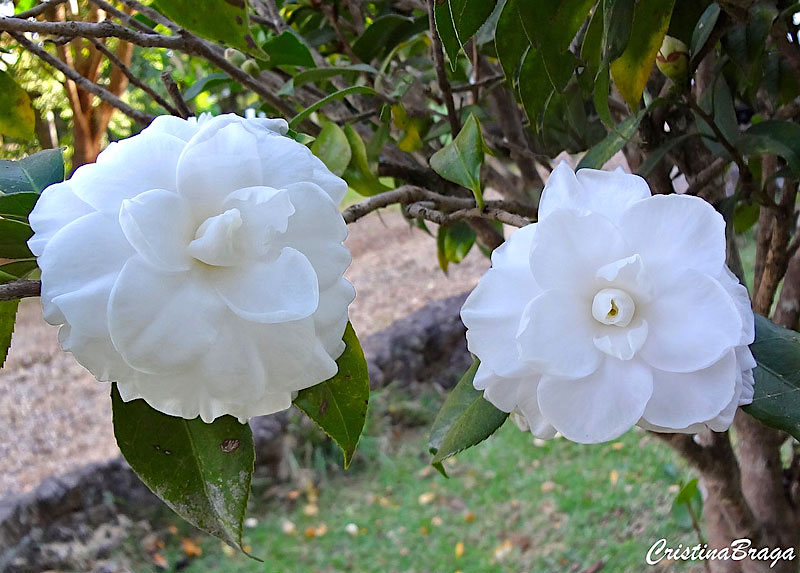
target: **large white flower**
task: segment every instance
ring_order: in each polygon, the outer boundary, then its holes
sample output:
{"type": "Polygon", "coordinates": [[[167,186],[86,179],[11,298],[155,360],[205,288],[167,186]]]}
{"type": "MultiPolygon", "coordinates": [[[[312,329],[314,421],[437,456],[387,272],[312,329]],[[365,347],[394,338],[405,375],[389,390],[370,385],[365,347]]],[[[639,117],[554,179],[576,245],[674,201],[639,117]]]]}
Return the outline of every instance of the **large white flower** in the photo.
{"type": "Polygon", "coordinates": [[[122,400],[142,399],[166,414],[209,421],[228,413],[241,420],[289,408],[294,392],[334,376],[354,289],[342,276],[352,258],[342,243],[348,231],[337,206],[348,186],[302,145],[285,136],[287,125],[283,120],[249,119],[225,115],[185,120],[163,115],[134,137],[109,145],[94,163],[79,168],[70,180],[46,188],[29,219],[36,235],[28,242],[42,269],[42,305],[46,321],[60,326],[59,341],[101,381],[117,381],[122,400]]]}
{"type": "Polygon", "coordinates": [[[460,314],[465,322],[469,349],[482,361],[473,383],[500,410],[521,414],[534,434],[545,439],[559,431],[567,438],[584,444],[614,439],[636,424],[658,431],[695,433],[706,426],[718,432],[729,428],[737,407],[752,402],[754,360],[747,346],[754,340],[754,320],[747,292],[725,265],[725,225],[721,216],[704,200],[686,195],[652,196],[643,178],[623,173],[583,169],[575,173],[563,162],[551,174],[541,201],[538,222],[517,230],[492,256],[492,266],[466,301],[460,314]]]}

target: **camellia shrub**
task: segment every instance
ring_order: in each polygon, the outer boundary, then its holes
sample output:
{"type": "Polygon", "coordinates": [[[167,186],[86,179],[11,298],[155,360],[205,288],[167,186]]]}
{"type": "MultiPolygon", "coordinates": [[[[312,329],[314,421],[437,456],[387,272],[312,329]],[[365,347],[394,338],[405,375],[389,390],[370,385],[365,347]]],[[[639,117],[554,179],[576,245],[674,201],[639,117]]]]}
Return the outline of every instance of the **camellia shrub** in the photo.
{"type": "Polygon", "coordinates": [[[475,362],[449,394],[430,431],[431,463],[445,476],[444,460],[483,441],[511,417],[534,436],[593,443],[613,440],[637,424],[665,441],[698,470],[709,549],[729,549],[744,538],[756,549],[739,559],[708,561],[718,571],[796,571],[800,531],[800,265],[797,200],[800,171],[800,8],[796,2],[740,0],[387,0],[111,1],[19,0],[0,19],[0,132],[7,157],[0,166],[0,348],[6,355],[20,298],[40,295],[44,319],[59,328],[59,343],[99,380],[110,384],[114,429],[121,452],[145,484],[185,520],[242,549],[242,530],[255,460],[249,418],[298,407],[341,447],[347,468],[356,450],[370,399],[367,365],[347,309],[357,293],[343,276],[352,259],[343,242],[350,224],[383,207],[398,206],[409,223],[433,235],[443,272],[478,247],[493,263],[460,311],[475,362]],[[70,174],[43,116],[37,66],[47,69],[60,85],[47,101],[61,101],[73,123],[70,174]],[[116,140],[97,153],[106,132],[116,140]],[[626,167],[603,170],[611,160],[626,167]]]}

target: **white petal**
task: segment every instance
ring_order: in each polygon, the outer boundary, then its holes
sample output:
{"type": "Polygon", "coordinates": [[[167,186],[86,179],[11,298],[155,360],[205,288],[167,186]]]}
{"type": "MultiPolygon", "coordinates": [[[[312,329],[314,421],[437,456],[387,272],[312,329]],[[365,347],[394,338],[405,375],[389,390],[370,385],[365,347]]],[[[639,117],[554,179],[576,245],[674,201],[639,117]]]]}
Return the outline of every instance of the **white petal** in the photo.
{"type": "Polygon", "coordinates": [[[575,380],[546,376],[542,378],[538,390],[538,401],[542,414],[568,439],[581,443],[597,443],[617,438],[633,426],[640,418],[652,393],[653,383],[650,368],[636,360],[623,362],[607,357],[596,372],[587,377],[575,380]]]}
{"type": "Polygon", "coordinates": [[[567,162],[562,161],[551,172],[544,187],[538,210],[538,222],[544,221],[552,212],[562,209],[575,209],[581,211],[588,211],[587,206],[580,201],[583,190],[582,186],[578,181],[574,171],[567,162]]]}
{"type": "Polygon", "coordinates": [[[596,274],[598,288],[616,287],[621,289],[633,296],[638,304],[652,300],[654,285],[643,264],[640,256],[636,254],[629,257],[612,262],[600,268],[596,274]]]}
{"type": "Polygon", "coordinates": [[[112,342],[127,363],[136,369],[147,373],[172,374],[188,369],[207,352],[216,339],[220,321],[224,319],[225,305],[198,273],[186,272],[166,273],[148,265],[141,257],[135,256],[125,264],[112,290],[109,302],[109,328],[112,342]]]}
{"type": "Polygon", "coordinates": [[[696,196],[674,195],[657,195],[631,205],[621,218],[620,229],[627,240],[641,256],[645,266],[655,276],[657,272],[671,276],[683,269],[693,269],[716,277],[724,265],[726,248],[725,239],[725,224],[723,218],[711,205],[696,196]]]}
{"type": "Polygon", "coordinates": [[[199,131],[199,126],[196,118],[192,117],[185,119],[169,115],[160,115],[155,118],[143,132],[148,134],[155,132],[168,134],[178,138],[186,142],[199,131]]]}
{"type": "Polygon", "coordinates": [[[586,296],[594,295],[595,287],[595,275],[600,268],[610,263],[632,255],[631,249],[627,246],[618,230],[611,221],[600,215],[567,210],[556,210],[543,221],[538,223],[530,258],[532,271],[536,282],[544,289],[557,289],[574,291],[586,296]]]}
{"type": "Polygon", "coordinates": [[[336,283],[320,292],[318,308],[314,314],[314,322],[317,335],[326,351],[333,358],[338,358],[346,347],[342,339],[348,319],[348,307],[355,297],[355,290],[351,283],[343,278],[336,283]]]}
{"type": "Polygon", "coordinates": [[[511,235],[498,247],[491,253],[491,259],[493,268],[506,267],[514,267],[530,271],[530,255],[535,235],[537,224],[534,223],[513,231],[511,235]]]}
{"type": "Polygon", "coordinates": [[[740,283],[739,279],[725,266],[718,280],[728,292],[736,305],[742,320],[743,327],[739,344],[742,345],[749,345],[755,340],[755,331],[754,316],[751,305],[749,294],[746,287],[740,283]]]}
{"type": "Polygon", "coordinates": [[[671,372],[690,372],[711,366],[729,350],[738,344],[742,327],[741,317],[733,301],[719,282],[699,272],[688,270],[670,285],[665,285],[643,312],[649,324],[648,337],[639,355],[653,367],[671,372]]]}
{"type": "Polygon", "coordinates": [[[96,163],[84,165],[77,169],[70,180],[73,190],[79,198],[96,209],[117,216],[122,201],[149,190],[158,189],[175,190],[177,185],[176,174],[178,159],[186,144],[183,140],[168,134],[155,132],[147,134],[143,132],[136,136],[111,144],[99,155],[96,163]]]}
{"type": "Polygon", "coordinates": [[[517,396],[520,385],[523,382],[517,378],[504,378],[495,376],[484,392],[483,397],[501,411],[510,412],[514,410],[517,405],[517,396]]]}
{"type": "Polygon", "coordinates": [[[591,313],[591,301],[582,300],[569,293],[558,291],[545,291],[528,304],[523,313],[516,339],[520,359],[534,366],[545,374],[577,378],[587,376],[596,370],[602,361],[602,353],[594,346],[593,339],[598,329],[591,313]]]}
{"type": "Polygon", "coordinates": [[[119,217],[120,225],[129,243],[151,264],[165,270],[187,270],[192,258],[187,251],[187,245],[193,238],[194,231],[188,207],[184,199],[174,191],[160,190],[151,190],[143,193],[122,202],[119,217]]]}
{"type": "Polygon", "coordinates": [[[66,181],[49,186],[43,191],[29,217],[29,222],[35,234],[28,242],[29,247],[34,255],[40,256],[48,242],[58,231],[73,221],[94,211],[90,206],[78,198],[72,190],[70,181],[66,181]]]}
{"type": "Polygon", "coordinates": [[[653,394],[643,415],[648,422],[658,426],[680,429],[696,423],[705,423],[719,414],[733,398],[736,387],[738,369],[734,351],[730,349],[718,362],[707,368],[693,372],[683,373],[676,373],[653,369],[653,394]]]}
{"type": "Polygon", "coordinates": [[[643,345],[647,338],[648,328],[648,322],[642,319],[635,319],[632,323],[627,326],[622,328],[615,326],[600,325],[598,330],[594,337],[593,341],[596,347],[603,352],[611,356],[623,361],[632,359],[636,353],[643,345]]]}
{"type": "Polygon", "coordinates": [[[42,291],[41,296],[45,320],[52,324],[68,322],[86,336],[91,337],[107,335],[107,316],[106,309],[110,293],[120,269],[134,252],[125,239],[116,221],[100,213],[94,212],[72,222],[55,234],[38,260],[42,273],[42,291]]]}
{"type": "Polygon", "coordinates": [[[264,323],[273,323],[290,321],[308,317],[316,311],[319,301],[319,291],[315,272],[307,258],[297,250],[285,247],[275,261],[258,261],[236,267],[207,269],[207,279],[212,280],[219,294],[233,312],[246,320],[264,323]]]}
{"type": "Polygon", "coordinates": [[[518,404],[518,410],[525,418],[532,434],[541,439],[551,439],[556,435],[557,431],[555,427],[547,420],[541,412],[538,401],[538,380],[537,383],[520,385],[517,398],[518,404]]]}

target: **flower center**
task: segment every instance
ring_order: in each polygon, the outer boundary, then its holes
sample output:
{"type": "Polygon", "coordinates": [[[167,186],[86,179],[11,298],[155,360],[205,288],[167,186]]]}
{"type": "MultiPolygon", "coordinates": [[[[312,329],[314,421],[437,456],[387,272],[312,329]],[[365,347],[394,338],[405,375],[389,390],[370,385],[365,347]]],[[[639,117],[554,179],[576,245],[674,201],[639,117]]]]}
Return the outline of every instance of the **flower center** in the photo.
{"type": "Polygon", "coordinates": [[[219,215],[206,219],[197,229],[194,240],[189,243],[188,250],[191,256],[209,265],[218,266],[233,266],[239,263],[241,258],[239,234],[243,223],[240,211],[234,207],[219,215]]]}
{"type": "Polygon", "coordinates": [[[599,322],[603,324],[624,327],[630,323],[635,313],[635,303],[629,294],[622,290],[614,288],[606,288],[601,290],[595,295],[592,305],[592,316],[599,322]]]}

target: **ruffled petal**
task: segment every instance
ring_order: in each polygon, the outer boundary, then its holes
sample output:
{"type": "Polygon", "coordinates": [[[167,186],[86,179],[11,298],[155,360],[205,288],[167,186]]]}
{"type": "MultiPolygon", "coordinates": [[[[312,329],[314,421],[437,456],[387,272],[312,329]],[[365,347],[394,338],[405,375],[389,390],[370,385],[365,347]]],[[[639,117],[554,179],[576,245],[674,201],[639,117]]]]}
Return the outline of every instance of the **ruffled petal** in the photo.
{"type": "Polygon", "coordinates": [[[245,320],[263,323],[276,323],[297,320],[311,316],[317,309],[319,302],[319,292],[315,270],[306,257],[298,251],[286,246],[274,261],[258,261],[236,267],[207,269],[205,275],[214,285],[218,293],[232,311],[245,320]]]}
{"type": "Polygon", "coordinates": [[[601,215],[567,210],[557,210],[550,214],[545,220],[538,223],[530,259],[531,266],[535,280],[544,289],[555,289],[571,291],[587,296],[594,294],[596,273],[603,266],[633,254],[623,239],[619,231],[611,221],[601,215]]]}
{"type": "Polygon", "coordinates": [[[730,350],[717,362],[711,366],[694,372],[676,373],[653,369],[653,394],[643,415],[648,422],[658,426],[677,429],[687,427],[693,424],[707,422],[719,414],[733,398],[736,387],[737,375],[740,375],[734,351],[730,350]]]}
{"type": "Polygon", "coordinates": [[[243,252],[247,257],[254,258],[263,255],[274,242],[277,236],[287,230],[290,217],[296,212],[287,191],[262,186],[238,189],[226,197],[223,203],[223,209],[237,209],[241,215],[242,224],[240,232],[243,252]]]}
{"type": "Polygon", "coordinates": [[[353,285],[343,278],[333,285],[320,291],[319,304],[314,316],[316,332],[326,351],[332,358],[338,358],[345,349],[345,345],[342,339],[348,319],[348,306],[354,299],[356,295],[353,285]]]}
{"type": "Polygon", "coordinates": [[[123,201],[120,209],[119,220],[121,228],[127,239],[140,255],[152,265],[167,271],[188,270],[191,258],[187,251],[187,246],[193,237],[194,232],[189,208],[184,199],[174,191],[160,190],[152,190],[123,201]]]}
{"type": "Polygon", "coordinates": [[[142,133],[148,134],[155,133],[164,133],[180,139],[186,143],[197,133],[199,126],[197,119],[193,116],[185,119],[170,115],[161,115],[156,117],[142,133]]]}
{"type": "Polygon", "coordinates": [[[653,390],[653,380],[650,368],[636,360],[623,362],[612,358],[606,358],[596,372],[587,377],[574,380],[546,376],[542,378],[538,388],[538,404],[545,418],[568,439],[581,443],[597,443],[617,438],[633,426],[641,418],[653,390]]]}
{"type": "Polygon", "coordinates": [[[634,297],[638,305],[652,299],[654,288],[653,282],[645,269],[639,254],[612,262],[600,268],[596,274],[598,288],[604,288],[615,287],[623,290],[634,297]]]}
{"type": "Polygon", "coordinates": [[[644,316],[649,324],[649,333],[646,341],[640,352],[641,357],[654,368],[671,372],[690,372],[711,366],[729,350],[737,345],[741,337],[742,323],[738,310],[732,299],[718,281],[694,270],[688,270],[662,289],[644,311],[644,316]]]}
{"type": "Polygon", "coordinates": [[[646,340],[648,332],[648,322],[642,319],[636,319],[626,327],[622,328],[615,326],[600,325],[593,339],[596,348],[613,357],[624,361],[632,359],[636,353],[643,345],[646,340]]]}
{"type": "Polygon", "coordinates": [[[35,234],[28,242],[29,247],[35,256],[40,256],[51,238],[61,229],[77,219],[94,211],[94,209],[84,202],[73,192],[71,182],[66,181],[51,185],[43,191],[29,217],[29,223],[35,234]]]}
{"type": "Polygon", "coordinates": [[[149,265],[138,255],[128,261],[122,269],[112,290],[109,302],[109,330],[113,345],[130,366],[143,372],[157,374],[172,374],[190,369],[215,343],[221,320],[226,320],[224,303],[202,277],[192,272],[167,273],[149,265]]]}
{"type": "Polygon", "coordinates": [[[551,290],[541,294],[528,304],[523,312],[516,340],[520,359],[534,366],[545,374],[578,378],[586,376],[595,371],[601,363],[603,354],[595,347],[593,341],[599,326],[592,318],[590,301],[581,300],[570,293],[551,290]]]}
{"type": "Polygon", "coordinates": [[[692,269],[716,277],[724,266],[726,249],[725,238],[725,224],[721,215],[708,203],[696,196],[674,195],[657,195],[631,205],[623,214],[620,221],[620,229],[629,243],[636,246],[636,252],[640,254],[646,268],[651,272],[657,282],[660,276],[673,276],[683,269],[692,269]]]}
{"type": "Polygon", "coordinates": [[[740,283],[739,279],[725,266],[718,280],[730,295],[736,305],[741,317],[743,326],[739,343],[741,345],[748,345],[754,342],[755,336],[755,329],[754,316],[748,291],[746,287],[740,283]]]}

